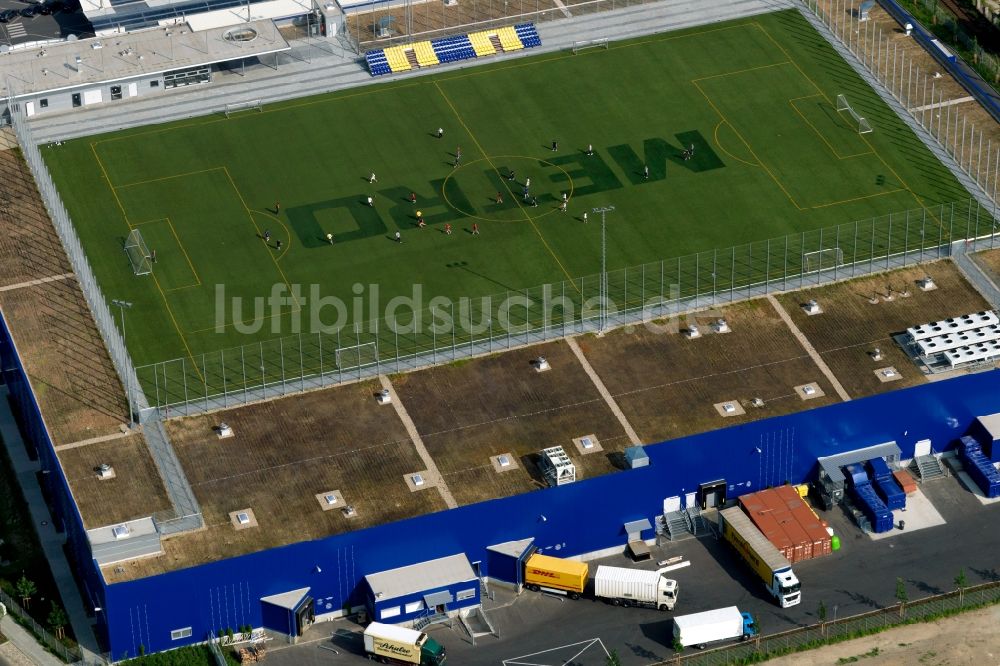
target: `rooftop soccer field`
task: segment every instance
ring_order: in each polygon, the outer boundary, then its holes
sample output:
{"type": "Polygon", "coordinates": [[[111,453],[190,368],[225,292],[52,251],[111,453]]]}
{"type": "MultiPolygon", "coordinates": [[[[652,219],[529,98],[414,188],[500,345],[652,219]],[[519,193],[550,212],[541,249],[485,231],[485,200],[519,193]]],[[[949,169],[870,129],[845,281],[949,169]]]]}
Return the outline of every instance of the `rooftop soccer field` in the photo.
{"type": "MultiPolygon", "coordinates": [[[[347,302],[346,320],[356,322],[379,316],[389,299],[421,289],[424,306],[432,296],[481,296],[594,275],[600,268],[601,228],[591,208],[615,205],[608,219],[608,268],[615,269],[969,197],[955,179],[797,12],[784,12],[679,32],[652,36],[574,55],[562,52],[411,78],[266,107],[227,118],[215,116],[73,141],[44,151],[107,298],[129,299],[128,343],[137,365],[188,357],[311,329],[301,316],[310,285],[347,302]],[[151,275],[135,276],[122,244],[136,228],[155,257],[151,275]],[[245,324],[255,316],[253,298],[270,296],[275,288],[301,292],[273,309],[261,304],[258,328],[245,324]],[[840,93],[871,122],[874,132],[860,135],[855,119],[835,107],[840,93]],[[522,196],[528,178],[536,206],[522,196]],[[427,227],[417,226],[418,209],[427,227]]],[[[322,323],[336,317],[330,307],[322,323]]]]}

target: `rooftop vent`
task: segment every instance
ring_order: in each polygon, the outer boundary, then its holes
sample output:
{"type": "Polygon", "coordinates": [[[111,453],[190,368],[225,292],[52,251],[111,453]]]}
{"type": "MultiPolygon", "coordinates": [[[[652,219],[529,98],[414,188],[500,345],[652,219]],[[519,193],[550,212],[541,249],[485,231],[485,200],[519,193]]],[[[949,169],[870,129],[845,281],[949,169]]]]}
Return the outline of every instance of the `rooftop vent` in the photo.
{"type": "Polygon", "coordinates": [[[116,526],[112,528],[113,537],[117,540],[126,538],[130,535],[130,531],[127,525],[123,524],[116,526]]]}
{"type": "Polygon", "coordinates": [[[352,505],[348,505],[342,509],[342,511],[345,517],[356,517],[356,510],[352,505]]]}
{"type": "Polygon", "coordinates": [[[502,454],[498,456],[498,462],[501,467],[506,467],[510,466],[511,462],[510,457],[506,454],[502,454]]]}
{"type": "Polygon", "coordinates": [[[532,361],[533,366],[537,372],[542,372],[550,370],[551,368],[550,364],[544,356],[539,356],[532,361]]]}
{"type": "Polygon", "coordinates": [[[246,512],[239,512],[236,517],[239,524],[245,526],[250,524],[250,515],[246,512]]]}

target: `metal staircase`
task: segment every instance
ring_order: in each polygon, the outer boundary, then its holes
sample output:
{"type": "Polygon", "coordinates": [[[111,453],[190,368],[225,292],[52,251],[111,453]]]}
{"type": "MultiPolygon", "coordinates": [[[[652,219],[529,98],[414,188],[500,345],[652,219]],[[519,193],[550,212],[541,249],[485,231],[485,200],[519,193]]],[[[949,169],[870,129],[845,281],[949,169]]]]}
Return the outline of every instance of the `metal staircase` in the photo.
{"type": "Polygon", "coordinates": [[[690,518],[685,510],[667,513],[662,516],[663,528],[663,533],[670,541],[677,541],[685,539],[692,538],[693,534],[690,527],[690,518]]]}
{"type": "Polygon", "coordinates": [[[910,467],[916,474],[919,481],[923,482],[939,478],[943,478],[947,475],[942,467],[939,459],[933,455],[916,456],[910,467]]]}
{"type": "Polygon", "coordinates": [[[690,507],[685,510],[687,518],[688,528],[694,537],[710,536],[713,532],[711,525],[703,516],[700,509],[696,507],[690,507]]]}

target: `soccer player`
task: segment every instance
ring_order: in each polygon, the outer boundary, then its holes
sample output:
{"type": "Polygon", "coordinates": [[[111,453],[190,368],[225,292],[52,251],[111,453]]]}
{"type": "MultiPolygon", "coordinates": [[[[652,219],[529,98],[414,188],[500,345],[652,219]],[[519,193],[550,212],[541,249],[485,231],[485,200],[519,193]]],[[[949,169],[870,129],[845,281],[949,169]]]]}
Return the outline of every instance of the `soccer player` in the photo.
{"type": "Polygon", "coordinates": [[[530,177],[525,179],[525,188],[530,188],[531,181],[530,177]]]}
{"type": "Polygon", "coordinates": [[[446,223],[445,227],[445,231],[446,235],[451,235],[452,233],[452,227],[450,223],[446,223]]]}
{"type": "Polygon", "coordinates": [[[328,243],[332,245],[334,241],[333,234],[331,233],[327,233],[326,236],[328,243]]]}
{"type": "Polygon", "coordinates": [[[264,236],[265,243],[269,243],[271,236],[271,234],[269,230],[265,230],[264,233],[263,238],[264,236]]]}
{"type": "Polygon", "coordinates": [[[276,250],[278,250],[280,251],[282,246],[282,242],[279,238],[277,241],[276,239],[276,250]]]}
{"type": "Polygon", "coordinates": [[[496,204],[500,205],[504,204],[503,203],[502,193],[498,191],[496,195],[496,204]]]}
{"type": "Polygon", "coordinates": [[[369,207],[373,207],[373,198],[372,196],[368,196],[367,199],[367,204],[369,207]]]}
{"type": "Polygon", "coordinates": [[[568,200],[568,193],[564,192],[562,195],[562,199],[563,203],[566,203],[568,200]]]}
{"type": "Polygon", "coordinates": [[[369,183],[373,183],[377,182],[377,180],[375,172],[371,172],[369,179],[369,183]]]}
{"type": "Polygon", "coordinates": [[[567,210],[568,203],[565,199],[561,204],[560,210],[565,213],[567,210]]]}
{"type": "Polygon", "coordinates": [[[426,224],[423,217],[418,214],[417,223],[418,221],[418,226],[419,228],[423,228],[427,225],[426,224]]]}
{"type": "Polygon", "coordinates": [[[534,197],[534,195],[531,199],[531,206],[534,207],[538,207],[538,202],[537,197],[534,197]]]}
{"type": "Polygon", "coordinates": [[[461,150],[460,146],[456,148],[455,159],[455,163],[454,161],[455,166],[458,166],[460,162],[461,158],[461,150]]]}
{"type": "Polygon", "coordinates": [[[582,218],[583,223],[588,223],[588,213],[586,212],[584,212],[582,218]]]}
{"type": "Polygon", "coordinates": [[[415,192],[411,192],[409,199],[411,203],[412,204],[416,204],[416,196],[415,192]]]}
{"type": "Polygon", "coordinates": [[[695,146],[692,142],[689,146],[688,152],[692,158],[695,152],[695,146]]]}
{"type": "Polygon", "coordinates": [[[644,165],[643,170],[643,175],[645,180],[649,180],[649,170],[648,165],[644,165]]]}
{"type": "Polygon", "coordinates": [[[593,156],[594,153],[592,144],[588,144],[588,147],[586,153],[587,156],[593,156]]]}
{"type": "Polygon", "coordinates": [[[472,235],[480,235],[480,233],[478,223],[473,223],[472,228],[472,235]]]}
{"type": "Polygon", "coordinates": [[[400,243],[402,242],[401,237],[401,232],[397,230],[394,235],[396,243],[400,243]]]}
{"type": "Polygon", "coordinates": [[[280,202],[275,201],[274,210],[276,215],[280,213],[280,202]]]}
{"type": "Polygon", "coordinates": [[[551,146],[551,150],[555,153],[558,149],[558,144],[557,140],[553,140],[551,146]]]}
{"type": "Polygon", "coordinates": [[[514,181],[515,179],[515,173],[514,169],[509,169],[509,172],[507,178],[508,181],[514,181]]]}
{"type": "Polygon", "coordinates": [[[440,126],[437,131],[437,138],[441,139],[442,138],[443,138],[444,131],[442,127],[441,129],[440,126]]]}
{"type": "Polygon", "coordinates": [[[524,200],[528,200],[529,196],[529,188],[526,184],[522,189],[523,194],[523,198],[524,200]]]}
{"type": "Polygon", "coordinates": [[[156,263],[157,262],[157,258],[156,251],[154,248],[153,250],[151,250],[150,258],[152,263],[156,263]]]}

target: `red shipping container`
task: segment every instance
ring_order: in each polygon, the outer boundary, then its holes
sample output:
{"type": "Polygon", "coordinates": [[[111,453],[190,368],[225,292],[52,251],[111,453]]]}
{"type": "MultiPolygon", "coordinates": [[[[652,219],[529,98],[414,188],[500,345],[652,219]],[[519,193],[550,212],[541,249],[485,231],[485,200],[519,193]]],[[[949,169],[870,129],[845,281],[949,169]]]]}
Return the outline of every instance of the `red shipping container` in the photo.
{"type": "Polygon", "coordinates": [[[805,503],[792,486],[788,485],[762,491],[741,497],[740,502],[744,511],[763,534],[791,563],[832,553],[831,540],[825,526],[812,509],[805,503]]]}

